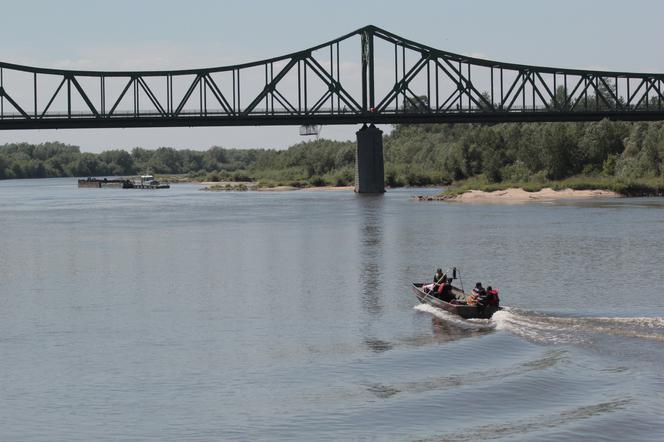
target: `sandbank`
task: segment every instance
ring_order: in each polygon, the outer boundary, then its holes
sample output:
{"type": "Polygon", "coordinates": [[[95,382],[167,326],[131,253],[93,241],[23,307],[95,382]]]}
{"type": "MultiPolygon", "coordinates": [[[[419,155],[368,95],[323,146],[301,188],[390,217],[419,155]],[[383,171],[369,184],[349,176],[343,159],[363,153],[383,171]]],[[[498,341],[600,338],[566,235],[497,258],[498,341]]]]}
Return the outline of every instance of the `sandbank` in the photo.
{"type": "Polygon", "coordinates": [[[439,200],[455,202],[482,203],[498,203],[513,204],[543,201],[551,201],[567,199],[610,198],[621,197],[621,195],[615,192],[604,190],[580,190],[566,189],[557,191],[550,188],[545,188],[535,192],[529,192],[519,188],[510,188],[508,189],[489,192],[477,190],[473,190],[457,195],[420,196],[418,199],[427,201],[439,200]]]}

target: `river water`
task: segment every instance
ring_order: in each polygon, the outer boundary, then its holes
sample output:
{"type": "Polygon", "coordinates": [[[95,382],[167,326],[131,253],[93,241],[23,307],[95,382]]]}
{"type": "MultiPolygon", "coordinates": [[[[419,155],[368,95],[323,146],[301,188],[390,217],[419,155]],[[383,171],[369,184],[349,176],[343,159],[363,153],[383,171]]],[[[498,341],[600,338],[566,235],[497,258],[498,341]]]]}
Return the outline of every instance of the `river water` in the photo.
{"type": "Polygon", "coordinates": [[[70,441],[365,440],[388,441],[491,440],[664,440],[664,198],[618,199],[514,205],[477,205],[414,201],[411,196],[436,190],[392,190],[381,196],[364,196],[345,191],[247,192],[201,192],[196,185],[176,185],[168,190],[77,189],[74,179],[0,181],[0,441],[70,441]],[[478,281],[499,288],[505,309],[490,320],[462,320],[435,309],[419,306],[408,286],[412,280],[430,280],[436,267],[458,265],[466,288],[478,281]]]}

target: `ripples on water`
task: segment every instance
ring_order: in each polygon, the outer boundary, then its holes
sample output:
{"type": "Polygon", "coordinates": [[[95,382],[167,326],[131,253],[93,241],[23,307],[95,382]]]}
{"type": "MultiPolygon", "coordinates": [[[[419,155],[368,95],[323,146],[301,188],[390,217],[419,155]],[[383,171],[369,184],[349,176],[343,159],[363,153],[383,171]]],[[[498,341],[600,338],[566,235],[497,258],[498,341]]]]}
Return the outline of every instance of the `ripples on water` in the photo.
{"type": "Polygon", "coordinates": [[[163,192],[76,189],[74,180],[0,181],[0,423],[0,441],[93,440],[424,440],[664,440],[664,379],[664,299],[654,288],[662,287],[664,204],[662,199],[607,200],[511,206],[417,203],[410,196],[424,191],[398,190],[376,198],[344,192],[206,193],[184,184],[163,192]],[[429,279],[434,268],[459,265],[468,286],[477,279],[500,288],[505,309],[489,320],[464,320],[417,302],[409,291],[410,281],[429,279]]]}

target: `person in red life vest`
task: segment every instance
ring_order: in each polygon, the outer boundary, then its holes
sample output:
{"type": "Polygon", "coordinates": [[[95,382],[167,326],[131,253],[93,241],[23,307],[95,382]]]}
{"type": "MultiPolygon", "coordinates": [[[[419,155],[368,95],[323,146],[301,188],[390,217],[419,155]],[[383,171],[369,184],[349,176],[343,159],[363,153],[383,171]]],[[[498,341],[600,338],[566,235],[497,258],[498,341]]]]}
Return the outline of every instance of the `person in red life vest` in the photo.
{"type": "Polygon", "coordinates": [[[454,294],[452,293],[452,289],[451,280],[444,276],[442,280],[441,284],[438,285],[436,297],[446,302],[450,302],[456,299],[454,294]]]}
{"type": "Polygon", "coordinates": [[[498,306],[499,299],[498,298],[498,294],[497,290],[495,290],[489,285],[485,291],[480,285],[480,290],[478,290],[477,305],[481,307],[492,306],[498,306]]]}
{"type": "Polygon", "coordinates": [[[487,293],[486,300],[487,305],[499,307],[499,299],[498,290],[494,289],[490,286],[488,286],[486,292],[487,293]]]}
{"type": "Polygon", "coordinates": [[[434,296],[441,300],[446,302],[450,302],[456,298],[452,292],[452,284],[451,286],[452,279],[447,277],[446,273],[442,273],[441,269],[438,270],[434,278],[433,290],[435,294],[434,296]]]}

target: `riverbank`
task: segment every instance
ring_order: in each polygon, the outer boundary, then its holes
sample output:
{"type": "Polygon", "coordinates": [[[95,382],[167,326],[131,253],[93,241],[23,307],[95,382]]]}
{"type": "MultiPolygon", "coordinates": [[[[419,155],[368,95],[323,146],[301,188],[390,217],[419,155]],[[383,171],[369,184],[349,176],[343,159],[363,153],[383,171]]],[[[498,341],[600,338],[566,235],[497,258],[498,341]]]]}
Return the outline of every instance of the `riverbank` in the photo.
{"type": "Polygon", "coordinates": [[[552,201],[566,199],[609,198],[615,198],[623,196],[616,192],[604,190],[575,190],[571,189],[555,190],[551,188],[546,188],[533,192],[527,191],[521,188],[509,188],[507,189],[488,192],[479,190],[472,190],[459,194],[443,194],[431,196],[420,196],[416,198],[421,201],[445,201],[475,203],[504,203],[508,204],[523,203],[541,201],[552,201]]]}

